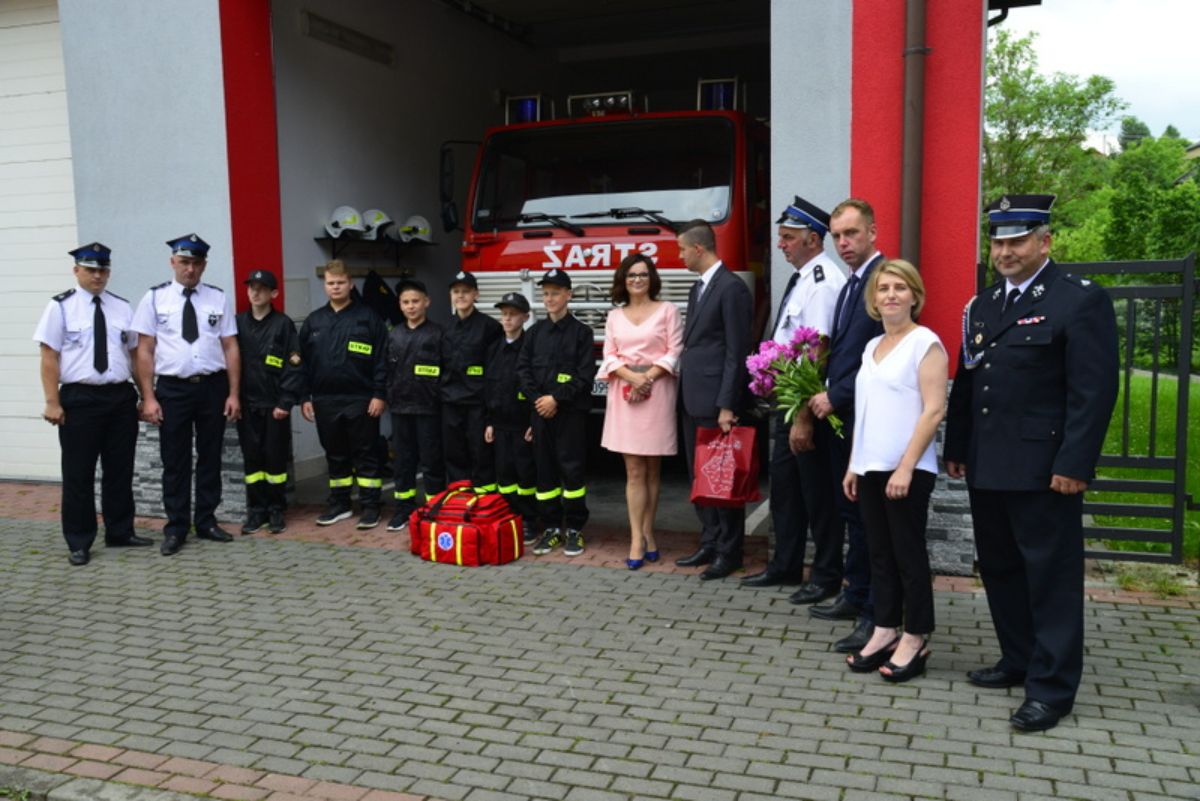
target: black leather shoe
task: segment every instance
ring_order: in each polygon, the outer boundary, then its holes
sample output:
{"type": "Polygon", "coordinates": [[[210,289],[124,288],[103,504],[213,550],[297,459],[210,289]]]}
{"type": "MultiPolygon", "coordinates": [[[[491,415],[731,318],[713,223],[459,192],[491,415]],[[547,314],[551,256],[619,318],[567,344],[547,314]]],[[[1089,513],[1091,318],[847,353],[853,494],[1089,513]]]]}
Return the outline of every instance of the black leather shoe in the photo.
{"type": "Polygon", "coordinates": [[[722,579],[730,575],[742,567],[742,563],[727,558],[718,556],[712,562],[700,575],[700,579],[703,581],[722,579]]]}
{"type": "Polygon", "coordinates": [[[81,549],[79,550],[74,550],[69,552],[68,561],[73,566],[83,566],[88,564],[90,560],[89,550],[81,549]]]}
{"type": "Polygon", "coordinates": [[[230,542],[234,539],[232,535],[215,525],[211,527],[197,531],[197,536],[201,539],[209,540],[217,542],[230,542]]]}
{"type": "Polygon", "coordinates": [[[838,591],[838,587],[824,587],[814,583],[808,582],[800,586],[798,590],[789,597],[789,602],[798,605],[814,604],[836,595],[838,591]]]}
{"type": "Polygon", "coordinates": [[[811,607],[809,612],[812,617],[824,620],[854,620],[859,617],[860,610],[859,606],[849,601],[843,592],[830,603],[811,607]]]}
{"type": "Polygon", "coordinates": [[[992,689],[1001,689],[1023,685],[1025,680],[1025,673],[1006,670],[998,666],[977,669],[968,672],[967,677],[971,684],[981,687],[992,689]]]}
{"type": "Polygon", "coordinates": [[[692,567],[706,565],[712,562],[716,555],[714,550],[708,547],[702,547],[695,552],[685,557],[676,560],[675,565],[682,567],[692,567]]]}
{"type": "Polygon", "coordinates": [[[160,547],[160,553],[164,556],[169,556],[178,553],[182,548],[184,544],[184,539],[174,535],[167,535],[164,539],[160,547]]]}
{"type": "Polygon", "coordinates": [[[1010,718],[1010,722],[1014,728],[1026,732],[1036,732],[1048,730],[1056,726],[1064,713],[1063,713],[1043,702],[1028,698],[1010,718]]]}
{"type": "Polygon", "coordinates": [[[874,628],[874,623],[866,618],[860,618],[851,634],[835,643],[834,650],[839,653],[855,653],[861,651],[869,641],[874,628]]]}
{"type": "Polygon", "coordinates": [[[753,588],[762,588],[782,585],[792,583],[787,576],[769,571],[765,570],[742,578],[739,586],[753,588]]]}
{"type": "Polygon", "coordinates": [[[122,547],[146,547],[154,544],[154,540],[134,534],[131,534],[127,539],[118,541],[110,541],[106,540],[105,545],[109,547],[117,548],[122,547]]]}

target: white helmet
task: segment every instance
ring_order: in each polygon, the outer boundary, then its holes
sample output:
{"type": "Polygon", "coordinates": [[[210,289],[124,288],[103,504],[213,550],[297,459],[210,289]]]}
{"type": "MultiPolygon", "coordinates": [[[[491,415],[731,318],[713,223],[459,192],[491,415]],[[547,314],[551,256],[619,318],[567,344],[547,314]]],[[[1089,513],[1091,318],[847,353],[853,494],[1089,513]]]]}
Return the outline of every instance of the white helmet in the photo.
{"type": "Polygon", "coordinates": [[[355,208],[344,205],[336,208],[325,225],[325,229],[332,238],[339,238],[344,231],[353,231],[361,233],[366,230],[361,217],[355,208]]]}
{"type": "Polygon", "coordinates": [[[428,243],[432,243],[431,228],[429,221],[423,217],[418,215],[414,215],[409,217],[399,229],[400,238],[402,242],[408,242],[414,239],[420,240],[428,243]]]}
{"type": "Polygon", "coordinates": [[[362,238],[366,240],[371,240],[382,239],[384,230],[389,226],[393,225],[394,221],[384,212],[378,209],[368,209],[363,216],[363,220],[365,227],[362,238]]]}

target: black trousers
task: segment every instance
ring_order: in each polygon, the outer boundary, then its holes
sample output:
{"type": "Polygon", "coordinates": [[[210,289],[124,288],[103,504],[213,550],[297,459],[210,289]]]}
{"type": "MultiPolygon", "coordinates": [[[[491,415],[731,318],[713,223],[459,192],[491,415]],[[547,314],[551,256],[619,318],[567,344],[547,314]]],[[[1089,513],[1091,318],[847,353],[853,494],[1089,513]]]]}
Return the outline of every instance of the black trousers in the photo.
{"type": "Polygon", "coordinates": [[[273,416],[273,408],[243,408],[237,427],[244,465],[248,514],[254,515],[286,510],[287,461],[291,454],[291,418],[276,420],[273,416]]]}
{"type": "Polygon", "coordinates": [[[68,384],[61,387],[59,399],[67,417],[57,431],[61,447],[62,491],[61,518],[64,537],[70,550],[90,550],[97,534],[94,482],[97,458],[102,466],[101,501],[106,543],[123,543],[134,533],[135,508],[132,485],[136,443],[138,433],[137,394],[131,383],[103,385],[68,384]]]}
{"type": "Polygon", "coordinates": [[[359,499],[364,508],[379,508],[381,504],[383,465],[379,443],[379,418],[371,417],[367,412],[370,399],[314,398],[314,413],[319,441],[326,454],[330,488],[330,502],[349,505],[352,488],[356,482],[359,488],[359,499]]]}
{"type": "Polygon", "coordinates": [[[1001,668],[1026,673],[1025,697],[1043,702],[1064,713],[1071,710],[1081,680],[1083,653],[1083,584],[1084,576],[1082,514],[1083,494],[1069,496],[1049,491],[993,491],[970,489],[970,497],[979,567],[1001,650],[1001,668]]]}
{"type": "Polygon", "coordinates": [[[160,430],[160,453],[163,464],[163,501],[167,519],[163,534],[185,539],[192,524],[198,529],[216,526],[215,511],[221,500],[221,464],[225,428],[224,405],[229,393],[227,375],[222,371],[201,378],[198,382],[161,375],[157,380],[155,394],[162,408],[163,420],[160,430]],[[191,498],[193,444],[195,455],[195,507],[193,512],[191,498]]]}
{"type": "Polygon", "coordinates": [[[493,442],[498,490],[516,514],[520,515],[527,531],[537,531],[537,508],[535,500],[537,481],[537,471],[532,444],[524,440],[524,430],[507,430],[495,428],[493,442]]]}
{"type": "Polygon", "coordinates": [[[816,449],[795,454],[791,451],[788,440],[791,424],[784,422],[784,412],[774,414],[770,467],[770,490],[769,503],[775,535],[775,549],[767,569],[769,573],[784,576],[798,581],[803,578],[803,565],[808,531],[811,527],[815,549],[810,581],[824,587],[840,588],[842,576],[842,522],[837,514],[834,499],[830,492],[828,455],[821,449],[828,443],[819,444],[816,449]]]}
{"type": "Polygon", "coordinates": [[[536,414],[532,415],[533,447],[536,470],[536,495],[539,522],[542,529],[553,528],[582,529],[590,516],[586,501],[586,432],[587,412],[583,410],[567,409],[560,406],[555,416],[547,419],[536,414]]]}
{"type": "Polygon", "coordinates": [[[475,488],[494,492],[496,482],[492,448],[484,440],[484,406],[453,403],[443,403],[441,408],[442,418],[442,439],[446,468],[446,475],[449,482],[469,480],[475,488]]]}
{"type": "Polygon", "coordinates": [[[892,472],[869,471],[858,479],[859,504],[868,542],[874,603],[874,622],[881,627],[899,628],[911,634],[930,634],[934,629],[932,579],[925,537],[929,503],[936,479],[935,475],[923,470],[914,470],[908,496],[900,499],[887,499],[885,489],[892,472]]]}
{"type": "MultiPolygon", "coordinates": [[[[739,564],[742,562],[745,536],[745,507],[729,509],[695,505],[695,509],[702,526],[700,546],[710,548],[718,555],[739,564]]],[[[683,443],[687,461],[689,478],[694,480],[694,468],[696,433],[697,427],[717,428],[716,418],[694,418],[684,412],[681,416],[683,443]]]]}
{"type": "Polygon", "coordinates": [[[419,505],[417,493],[416,480],[418,469],[422,472],[425,496],[431,496],[445,489],[445,468],[442,451],[441,419],[435,414],[402,414],[392,413],[391,417],[394,458],[394,497],[399,511],[410,515],[419,505]]]}
{"type": "MultiPolygon", "coordinates": [[[[873,599],[871,595],[871,570],[867,539],[858,505],[846,497],[842,489],[842,482],[849,463],[852,445],[853,417],[844,416],[843,438],[837,437],[827,422],[817,423],[815,434],[819,443],[818,448],[825,448],[829,458],[829,475],[838,513],[844,523],[848,545],[845,555],[844,572],[846,583],[844,593],[847,599],[861,608],[863,616],[873,620],[873,599]]],[[[836,550],[841,551],[840,537],[836,550]]]]}

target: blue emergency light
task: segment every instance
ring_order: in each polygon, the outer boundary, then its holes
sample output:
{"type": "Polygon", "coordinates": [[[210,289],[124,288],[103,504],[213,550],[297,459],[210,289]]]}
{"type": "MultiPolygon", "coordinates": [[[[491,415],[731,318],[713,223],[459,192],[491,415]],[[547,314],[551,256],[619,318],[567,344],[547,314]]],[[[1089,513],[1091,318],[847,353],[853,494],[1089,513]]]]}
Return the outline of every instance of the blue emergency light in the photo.
{"type": "Polygon", "coordinates": [[[534,122],[541,120],[541,95],[530,95],[528,96],[510,96],[506,98],[506,124],[534,122]]]}
{"type": "Polygon", "coordinates": [[[735,110],[737,105],[738,85],[737,77],[724,79],[702,79],[698,81],[697,90],[697,110],[721,110],[728,111],[735,110]]]}

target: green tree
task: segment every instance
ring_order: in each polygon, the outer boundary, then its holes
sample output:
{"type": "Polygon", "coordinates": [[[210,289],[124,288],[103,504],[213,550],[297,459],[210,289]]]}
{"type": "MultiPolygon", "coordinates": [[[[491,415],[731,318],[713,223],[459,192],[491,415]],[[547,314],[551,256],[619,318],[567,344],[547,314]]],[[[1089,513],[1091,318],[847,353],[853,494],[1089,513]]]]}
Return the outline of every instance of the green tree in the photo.
{"type": "MultiPolygon", "coordinates": [[[[1108,183],[1111,163],[1103,154],[1083,147],[1089,132],[1106,129],[1126,105],[1114,95],[1114,84],[1110,79],[1094,75],[1085,79],[1060,73],[1050,76],[1040,75],[1033,45],[1036,34],[1016,38],[1003,29],[992,38],[987,57],[982,182],[984,204],[1002,194],[1045,192],[1059,196],[1055,209],[1055,230],[1066,234],[1091,219],[1101,207],[1092,196],[1108,183]]],[[[1075,245],[1092,258],[1103,235],[1094,222],[1090,232],[1078,235],[1075,245]]]]}
{"type": "Polygon", "coordinates": [[[1124,116],[1121,121],[1120,131],[1118,135],[1118,142],[1122,151],[1126,150],[1144,140],[1152,137],[1148,125],[1135,116],[1124,116]]]}
{"type": "Polygon", "coordinates": [[[1184,143],[1181,139],[1148,137],[1119,154],[1113,161],[1112,192],[1109,202],[1111,218],[1104,240],[1108,258],[1115,260],[1131,260],[1147,258],[1179,258],[1198,245],[1194,238],[1190,248],[1186,246],[1189,226],[1182,224],[1177,231],[1164,232],[1160,220],[1168,219],[1181,222],[1180,210],[1173,207],[1176,202],[1183,202],[1183,220],[1189,208],[1187,190],[1180,188],[1195,182],[1176,183],[1187,171],[1184,143]]]}

